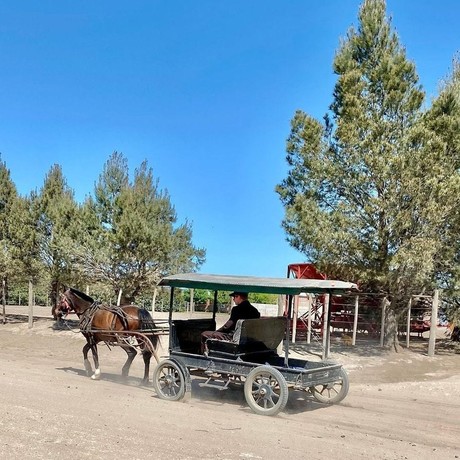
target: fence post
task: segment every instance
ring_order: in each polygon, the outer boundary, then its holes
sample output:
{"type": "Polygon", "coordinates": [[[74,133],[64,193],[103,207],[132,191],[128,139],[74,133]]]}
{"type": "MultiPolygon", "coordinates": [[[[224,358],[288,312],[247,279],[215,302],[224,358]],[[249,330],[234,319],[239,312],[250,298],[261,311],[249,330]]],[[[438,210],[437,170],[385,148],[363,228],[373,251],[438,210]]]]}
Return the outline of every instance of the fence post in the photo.
{"type": "Polygon", "coordinates": [[[406,338],[406,348],[409,349],[410,337],[410,330],[411,316],[412,296],[411,296],[408,303],[407,323],[406,338]]]}
{"type": "Polygon", "coordinates": [[[152,314],[156,311],[156,300],[158,291],[157,286],[155,286],[152,298],[151,308],[152,314]]]}
{"type": "Polygon", "coordinates": [[[330,294],[325,294],[324,298],[323,321],[323,348],[322,359],[324,360],[328,358],[330,349],[329,344],[330,346],[330,335],[329,318],[330,298],[330,294]]]}
{"type": "Polygon", "coordinates": [[[292,336],[291,340],[294,344],[296,341],[297,323],[298,317],[299,299],[299,295],[295,295],[294,298],[293,320],[292,323],[292,330],[291,332],[292,336]]]}
{"type": "Polygon", "coordinates": [[[193,314],[195,310],[194,297],[194,290],[192,287],[190,290],[190,314],[193,314]]]}
{"type": "Polygon", "coordinates": [[[380,346],[383,347],[384,345],[385,322],[386,308],[387,304],[387,300],[386,296],[385,296],[382,301],[382,310],[381,327],[380,342],[380,346]]]}
{"type": "Polygon", "coordinates": [[[312,306],[313,302],[313,298],[312,294],[307,294],[308,303],[308,307],[307,328],[307,334],[306,338],[307,344],[311,344],[311,337],[312,319],[312,315],[313,311],[312,306]]]}
{"type": "Polygon", "coordinates": [[[439,303],[439,290],[435,290],[432,302],[431,322],[430,327],[430,331],[428,351],[428,356],[433,357],[435,354],[435,347],[437,328],[438,307],[439,303]]]}
{"type": "Polygon", "coordinates": [[[356,343],[357,329],[358,320],[359,304],[359,297],[357,294],[355,297],[355,301],[354,306],[355,304],[354,313],[353,332],[352,339],[352,343],[353,347],[356,343]]]}
{"type": "Polygon", "coordinates": [[[5,278],[2,278],[2,303],[3,319],[2,321],[4,325],[6,322],[6,283],[5,278]]]}
{"type": "Polygon", "coordinates": [[[29,314],[28,323],[28,327],[31,328],[33,327],[33,305],[34,295],[33,284],[31,280],[29,280],[28,289],[28,301],[29,305],[28,306],[29,314]]]}

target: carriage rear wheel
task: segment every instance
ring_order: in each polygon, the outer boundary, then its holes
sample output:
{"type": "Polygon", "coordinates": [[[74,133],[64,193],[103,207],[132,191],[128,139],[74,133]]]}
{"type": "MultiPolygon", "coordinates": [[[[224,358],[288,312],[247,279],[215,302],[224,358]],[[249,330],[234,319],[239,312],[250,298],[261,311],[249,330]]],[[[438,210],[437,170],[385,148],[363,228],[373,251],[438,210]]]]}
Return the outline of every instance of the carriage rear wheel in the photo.
{"type": "Polygon", "coordinates": [[[186,390],[184,373],[178,364],[171,360],[165,360],[156,366],[153,375],[153,386],[159,398],[166,400],[177,401],[183,398],[186,390]]]}
{"type": "Polygon", "coordinates": [[[340,375],[336,381],[326,384],[318,385],[310,387],[310,391],[315,399],[319,402],[329,404],[337,403],[343,400],[346,396],[348,392],[349,388],[349,379],[346,371],[342,368],[340,371],[340,375]]]}
{"type": "Polygon", "coordinates": [[[262,415],[275,415],[285,408],[288,398],[288,386],[286,380],[278,370],[266,365],[262,365],[257,367],[250,372],[247,377],[244,386],[244,392],[246,400],[250,408],[256,413],[262,415]]]}

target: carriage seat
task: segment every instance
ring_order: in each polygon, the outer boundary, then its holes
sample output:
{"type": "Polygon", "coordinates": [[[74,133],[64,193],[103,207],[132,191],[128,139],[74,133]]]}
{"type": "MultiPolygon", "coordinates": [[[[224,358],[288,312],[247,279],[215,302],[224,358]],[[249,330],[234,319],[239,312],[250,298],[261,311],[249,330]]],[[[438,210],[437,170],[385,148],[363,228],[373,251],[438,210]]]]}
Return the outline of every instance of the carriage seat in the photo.
{"type": "Polygon", "coordinates": [[[250,319],[238,320],[232,339],[228,341],[226,340],[208,339],[206,342],[208,350],[208,356],[213,357],[219,357],[233,359],[240,358],[243,360],[255,360],[258,356],[263,357],[269,354],[276,354],[276,349],[283,339],[285,335],[286,325],[286,318],[281,316],[279,317],[264,317],[256,319],[250,319]]]}

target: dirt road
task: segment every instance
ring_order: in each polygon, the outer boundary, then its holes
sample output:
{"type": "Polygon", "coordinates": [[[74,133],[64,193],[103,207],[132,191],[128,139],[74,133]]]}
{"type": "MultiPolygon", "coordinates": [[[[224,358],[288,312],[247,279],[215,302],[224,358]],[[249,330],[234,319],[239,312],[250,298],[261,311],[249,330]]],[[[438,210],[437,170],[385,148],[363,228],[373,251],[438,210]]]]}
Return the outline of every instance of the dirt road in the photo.
{"type": "Polygon", "coordinates": [[[93,382],[85,376],[81,357],[82,337],[69,331],[53,331],[51,319],[42,319],[36,322],[33,329],[28,329],[26,320],[15,318],[0,326],[0,458],[45,459],[63,458],[74,459],[109,459],[118,458],[141,459],[307,459],[460,459],[460,354],[451,351],[431,358],[419,353],[407,352],[400,354],[367,356],[350,349],[334,357],[345,365],[350,377],[350,393],[340,405],[324,406],[312,401],[303,393],[291,392],[286,410],[275,417],[258,416],[251,412],[245,401],[242,389],[218,390],[202,388],[194,380],[191,398],[184,402],[169,402],[158,399],[152,387],[139,386],[143,370],[142,358],[136,358],[127,381],[121,379],[120,372],[125,356],[122,350],[100,347],[102,380],[93,382]]]}

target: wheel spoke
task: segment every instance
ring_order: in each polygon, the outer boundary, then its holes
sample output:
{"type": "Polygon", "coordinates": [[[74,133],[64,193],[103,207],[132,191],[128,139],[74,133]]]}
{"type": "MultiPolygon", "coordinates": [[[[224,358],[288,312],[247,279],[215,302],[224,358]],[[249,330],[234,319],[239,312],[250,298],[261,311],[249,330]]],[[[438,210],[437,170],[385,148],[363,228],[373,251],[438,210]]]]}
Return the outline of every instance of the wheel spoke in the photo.
{"type": "Polygon", "coordinates": [[[165,361],[159,365],[154,373],[154,386],[157,393],[160,398],[165,399],[178,400],[182,398],[185,392],[185,381],[180,369],[176,363],[169,361],[165,361]]]}
{"type": "Polygon", "coordinates": [[[347,395],[349,387],[348,377],[345,371],[341,368],[339,378],[334,381],[326,384],[320,384],[310,387],[310,391],[316,400],[321,403],[331,404],[339,402],[347,395]]]}

